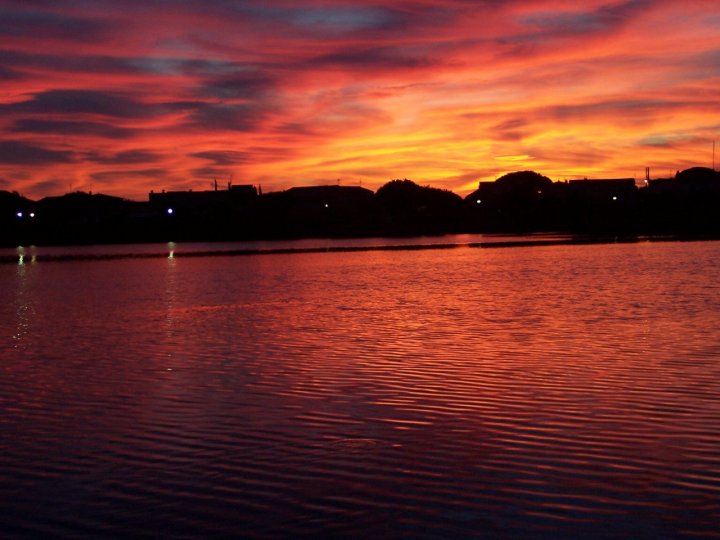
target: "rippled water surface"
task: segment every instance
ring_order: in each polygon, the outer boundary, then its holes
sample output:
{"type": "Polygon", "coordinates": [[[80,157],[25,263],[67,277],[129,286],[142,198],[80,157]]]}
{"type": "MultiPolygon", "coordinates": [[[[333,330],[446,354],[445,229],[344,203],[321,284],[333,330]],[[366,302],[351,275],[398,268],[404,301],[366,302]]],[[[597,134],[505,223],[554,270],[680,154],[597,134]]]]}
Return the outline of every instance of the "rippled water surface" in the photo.
{"type": "Polygon", "coordinates": [[[58,261],[0,265],[0,529],[4,537],[105,537],[574,538],[720,538],[720,282],[717,278],[718,241],[427,250],[270,254],[266,255],[58,261]]]}

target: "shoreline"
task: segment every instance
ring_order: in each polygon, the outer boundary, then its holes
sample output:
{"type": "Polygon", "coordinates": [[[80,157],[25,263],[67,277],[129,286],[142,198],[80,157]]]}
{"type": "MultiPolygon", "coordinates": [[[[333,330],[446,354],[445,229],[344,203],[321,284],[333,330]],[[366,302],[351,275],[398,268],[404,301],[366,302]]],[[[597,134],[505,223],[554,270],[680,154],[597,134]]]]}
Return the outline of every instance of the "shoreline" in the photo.
{"type": "MultiPolygon", "coordinates": [[[[565,245],[595,245],[645,243],[715,241],[720,240],[716,235],[707,236],[695,235],[684,236],[678,235],[606,236],[575,236],[559,237],[549,234],[539,235],[535,238],[530,234],[516,239],[502,240],[506,235],[491,236],[488,241],[464,242],[426,242],[414,244],[389,243],[385,244],[316,246],[304,247],[273,247],[213,249],[193,250],[188,251],[169,249],[165,251],[101,253],[63,252],[59,253],[37,253],[36,250],[51,249],[59,249],[96,248],[118,246],[117,244],[90,244],[62,246],[18,246],[15,254],[0,254],[0,264],[35,264],[41,262],[101,261],[131,259],[139,259],[221,257],[236,257],[299,254],[373,252],[388,251],[408,251],[499,248],[560,246],[565,245]]],[[[186,242],[181,245],[199,245],[207,242],[186,242]]],[[[144,244],[127,244],[133,248],[144,244]]]]}

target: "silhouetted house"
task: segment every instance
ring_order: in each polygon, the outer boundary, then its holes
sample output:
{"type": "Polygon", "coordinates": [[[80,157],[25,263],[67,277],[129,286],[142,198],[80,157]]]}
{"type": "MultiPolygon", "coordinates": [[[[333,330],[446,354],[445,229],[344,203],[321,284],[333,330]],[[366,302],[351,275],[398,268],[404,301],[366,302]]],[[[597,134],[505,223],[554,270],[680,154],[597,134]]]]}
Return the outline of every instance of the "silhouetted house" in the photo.
{"type": "Polygon", "coordinates": [[[501,199],[536,199],[538,195],[546,194],[548,190],[552,188],[553,182],[548,178],[533,171],[519,171],[506,174],[494,181],[482,181],[478,183],[478,189],[466,197],[466,200],[475,201],[476,205],[479,198],[482,204],[482,198],[501,199]]]}
{"type": "Polygon", "coordinates": [[[261,230],[271,237],[334,236],[349,236],[362,234],[372,201],[373,191],[357,186],[324,185],[323,186],[294,187],[284,191],[264,194],[260,198],[260,213],[262,217],[261,230]]]}
{"type": "Polygon", "coordinates": [[[678,182],[676,178],[662,178],[660,179],[652,179],[648,180],[646,188],[643,189],[644,192],[656,194],[673,194],[677,189],[678,182]]]}
{"type": "Polygon", "coordinates": [[[0,223],[10,223],[15,222],[36,213],[36,203],[22,196],[15,192],[11,192],[0,190],[0,223]]]}
{"type": "Polygon", "coordinates": [[[96,194],[81,192],[75,192],[56,197],[47,197],[38,201],[36,213],[38,243],[52,244],[61,243],[108,243],[134,241],[141,226],[139,219],[143,214],[147,214],[147,204],[103,194],[96,194]]]}
{"type": "Polygon", "coordinates": [[[637,187],[634,178],[624,178],[622,179],[590,179],[570,180],[568,187],[569,194],[573,201],[577,202],[604,203],[625,203],[632,202],[637,192],[637,187]]]}
{"type": "Polygon", "coordinates": [[[630,178],[621,179],[595,179],[571,180],[567,185],[567,195],[568,219],[572,229],[582,232],[587,232],[607,234],[631,234],[638,223],[637,206],[638,189],[634,179],[630,178]]]}
{"type": "Polygon", "coordinates": [[[695,167],[677,173],[674,178],[648,180],[648,186],[643,191],[642,203],[643,219],[649,232],[676,232],[697,234],[716,233],[720,230],[720,214],[717,209],[720,204],[720,174],[711,168],[695,167]]]}
{"type": "Polygon", "coordinates": [[[36,203],[14,192],[0,191],[0,245],[11,245],[15,246],[28,243],[32,241],[36,227],[38,214],[36,203]]]}
{"type": "Polygon", "coordinates": [[[257,196],[257,189],[251,185],[230,186],[228,190],[186,191],[165,191],[158,193],[151,191],[149,195],[149,201],[152,205],[175,210],[189,210],[203,213],[221,208],[227,208],[254,202],[257,196]]]}
{"type": "Polygon", "coordinates": [[[330,208],[330,205],[338,205],[345,208],[350,208],[368,203],[373,196],[373,192],[365,188],[354,186],[326,185],[322,186],[296,187],[291,188],[284,192],[287,199],[293,204],[307,209],[320,208],[330,208]]]}
{"type": "Polygon", "coordinates": [[[714,186],[720,181],[720,173],[711,168],[701,167],[693,167],[688,169],[681,171],[676,174],[676,179],[681,182],[701,185],[714,186]]]}
{"type": "Polygon", "coordinates": [[[675,179],[677,183],[677,188],[680,192],[702,197],[707,196],[717,196],[720,192],[720,173],[710,168],[698,167],[695,167],[678,172],[675,179]]]}
{"type": "Polygon", "coordinates": [[[226,190],[188,191],[149,192],[149,203],[155,212],[156,220],[153,227],[158,236],[166,240],[180,241],[185,240],[225,240],[249,238],[256,234],[255,228],[258,195],[255,187],[251,185],[228,186],[226,190]]]}
{"type": "Polygon", "coordinates": [[[494,182],[479,182],[478,189],[467,196],[465,202],[470,226],[479,229],[503,231],[545,230],[559,227],[557,208],[560,194],[556,185],[548,178],[533,171],[520,171],[506,174],[494,182]]]}
{"type": "Polygon", "coordinates": [[[661,194],[710,196],[720,194],[720,173],[709,168],[699,167],[695,167],[678,172],[674,178],[648,180],[648,190],[653,193],[661,194]]]}

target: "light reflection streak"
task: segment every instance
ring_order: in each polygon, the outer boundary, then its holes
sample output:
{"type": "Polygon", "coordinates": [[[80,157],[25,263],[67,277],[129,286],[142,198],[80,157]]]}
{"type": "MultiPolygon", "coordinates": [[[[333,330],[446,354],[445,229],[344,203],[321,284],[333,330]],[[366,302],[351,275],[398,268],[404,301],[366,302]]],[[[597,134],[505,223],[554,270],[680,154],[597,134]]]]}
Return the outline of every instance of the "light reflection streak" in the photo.
{"type": "Polygon", "coordinates": [[[18,246],[16,249],[18,260],[18,266],[24,266],[28,261],[28,255],[29,257],[29,262],[34,265],[37,261],[37,256],[34,246],[30,246],[29,251],[23,246],[18,246]]]}
{"type": "Polygon", "coordinates": [[[165,333],[168,338],[174,337],[174,332],[176,320],[175,314],[177,290],[177,260],[174,255],[176,245],[175,242],[168,242],[168,252],[165,282],[165,306],[166,310],[165,317],[165,333]]]}
{"type": "Polygon", "coordinates": [[[24,248],[18,247],[19,263],[15,274],[16,278],[15,295],[15,332],[12,337],[14,349],[20,349],[26,341],[25,339],[30,332],[31,326],[35,311],[33,305],[29,299],[29,294],[27,290],[30,269],[26,266],[24,261],[25,255],[24,248]]]}

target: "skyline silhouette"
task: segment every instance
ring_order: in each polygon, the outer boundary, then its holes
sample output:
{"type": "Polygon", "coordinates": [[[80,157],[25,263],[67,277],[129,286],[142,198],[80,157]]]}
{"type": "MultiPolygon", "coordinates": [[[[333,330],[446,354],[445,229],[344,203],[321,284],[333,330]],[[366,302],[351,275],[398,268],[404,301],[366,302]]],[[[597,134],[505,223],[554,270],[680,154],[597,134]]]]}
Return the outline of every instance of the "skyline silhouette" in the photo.
{"type": "Polygon", "coordinates": [[[720,235],[720,221],[715,210],[720,202],[720,173],[709,168],[693,167],[666,179],[646,179],[639,187],[633,178],[555,182],[533,170],[509,173],[492,182],[479,182],[477,189],[463,198],[449,190],[420,185],[408,179],[390,180],[375,192],[359,186],[332,185],[295,187],[282,191],[265,193],[251,185],[235,185],[204,191],[151,191],[147,201],[134,201],[95,193],[75,192],[34,201],[9,192],[0,192],[3,231],[0,240],[3,245],[159,242],[391,236],[415,236],[486,232],[511,233],[559,232],[606,236],[663,235],[720,235]]]}

